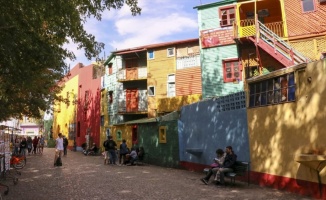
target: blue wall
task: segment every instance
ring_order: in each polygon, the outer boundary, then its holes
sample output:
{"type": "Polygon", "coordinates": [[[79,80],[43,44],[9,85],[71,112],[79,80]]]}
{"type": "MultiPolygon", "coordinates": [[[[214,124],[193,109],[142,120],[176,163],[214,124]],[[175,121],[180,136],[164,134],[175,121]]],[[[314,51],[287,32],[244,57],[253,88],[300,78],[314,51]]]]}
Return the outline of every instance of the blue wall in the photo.
{"type": "Polygon", "coordinates": [[[250,160],[249,151],[248,128],[247,123],[247,115],[245,106],[238,107],[234,107],[234,109],[226,109],[229,111],[222,111],[220,104],[221,97],[220,99],[211,99],[186,106],[181,109],[181,115],[178,123],[179,145],[180,161],[209,165],[215,156],[215,152],[217,148],[225,149],[226,146],[231,145],[234,151],[238,156],[238,160],[246,161],[250,160]]]}

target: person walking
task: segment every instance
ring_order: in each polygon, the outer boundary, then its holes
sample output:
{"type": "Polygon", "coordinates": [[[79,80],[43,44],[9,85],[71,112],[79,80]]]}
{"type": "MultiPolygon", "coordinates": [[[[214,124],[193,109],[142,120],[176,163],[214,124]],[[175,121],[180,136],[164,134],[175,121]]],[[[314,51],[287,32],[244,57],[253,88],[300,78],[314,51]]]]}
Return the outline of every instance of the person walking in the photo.
{"type": "Polygon", "coordinates": [[[63,144],[64,150],[63,151],[65,157],[67,155],[67,152],[68,140],[64,135],[63,138],[63,144]]]}
{"type": "Polygon", "coordinates": [[[31,153],[33,144],[32,139],[29,135],[27,138],[27,145],[28,155],[32,154],[31,153]]]}
{"type": "Polygon", "coordinates": [[[35,136],[32,142],[33,144],[33,150],[32,154],[36,154],[37,152],[38,139],[37,136],[35,136]]]}
{"type": "Polygon", "coordinates": [[[18,137],[19,136],[16,136],[14,142],[14,150],[13,154],[18,155],[19,154],[20,140],[18,137]]]}
{"type": "Polygon", "coordinates": [[[109,160],[109,144],[108,146],[109,142],[109,138],[108,136],[107,141],[106,139],[103,143],[103,147],[105,148],[104,157],[104,165],[109,164],[108,162],[109,160]]]}
{"type": "Polygon", "coordinates": [[[20,144],[20,153],[19,151],[20,155],[25,156],[26,154],[25,150],[26,152],[27,143],[26,138],[23,138],[20,144]]]}
{"type": "Polygon", "coordinates": [[[110,156],[110,164],[112,164],[116,165],[116,148],[117,144],[116,143],[113,139],[112,136],[109,136],[108,149],[110,156]]]}
{"type": "Polygon", "coordinates": [[[63,144],[63,142],[62,133],[59,133],[58,136],[57,140],[56,138],[55,151],[54,166],[61,166],[57,164],[61,164],[62,166],[62,161],[61,163],[57,163],[57,159],[61,159],[59,160],[61,161],[62,154],[64,149],[63,144]]]}
{"type": "Polygon", "coordinates": [[[39,142],[39,150],[40,154],[43,154],[43,150],[45,142],[43,135],[41,135],[39,142]]]}

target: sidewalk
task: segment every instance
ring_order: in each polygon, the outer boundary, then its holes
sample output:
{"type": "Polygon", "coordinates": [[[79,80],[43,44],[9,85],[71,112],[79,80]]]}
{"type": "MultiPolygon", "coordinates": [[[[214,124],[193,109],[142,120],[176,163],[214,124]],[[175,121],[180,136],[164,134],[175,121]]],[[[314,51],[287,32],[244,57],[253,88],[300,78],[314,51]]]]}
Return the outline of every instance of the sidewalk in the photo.
{"type": "Polygon", "coordinates": [[[117,200],[137,200],[141,199],[150,200],[160,199],[165,200],[181,200],[185,199],[190,200],[232,199],[241,200],[278,200],[282,199],[287,200],[307,200],[312,198],[297,195],[269,188],[264,188],[254,185],[247,186],[247,183],[237,182],[235,186],[229,186],[225,188],[217,188],[214,184],[204,185],[200,180],[204,174],[192,172],[184,170],[173,169],[147,165],[141,166],[132,166],[104,165],[102,156],[85,156],[80,152],[76,152],[68,151],[68,155],[62,158],[63,163],[63,167],[53,167],[54,157],[54,149],[49,149],[45,148],[43,155],[32,155],[27,157],[27,165],[21,170],[22,176],[17,176],[19,179],[17,186],[10,180],[0,181],[9,185],[9,194],[4,196],[2,188],[1,191],[2,199],[9,200],[59,200],[79,200],[83,199],[88,200],[100,200],[104,199],[117,200]]]}

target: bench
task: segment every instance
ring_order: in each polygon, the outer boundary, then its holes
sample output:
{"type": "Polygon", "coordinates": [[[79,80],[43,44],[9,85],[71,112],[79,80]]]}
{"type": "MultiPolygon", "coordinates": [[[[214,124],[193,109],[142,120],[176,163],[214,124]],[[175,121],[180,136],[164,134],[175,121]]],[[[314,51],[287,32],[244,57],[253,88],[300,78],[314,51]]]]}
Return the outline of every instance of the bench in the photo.
{"type": "Polygon", "coordinates": [[[240,161],[236,161],[235,166],[234,164],[233,170],[234,171],[225,173],[225,177],[229,177],[231,179],[231,183],[234,185],[235,184],[235,180],[236,176],[242,177],[240,176],[246,176],[247,174],[247,178],[248,186],[250,183],[250,179],[249,172],[250,174],[249,167],[249,162],[240,161]]]}
{"type": "MultiPolygon", "coordinates": [[[[230,179],[232,184],[234,185],[235,183],[235,179],[237,176],[239,177],[248,175],[247,176],[247,181],[249,186],[250,182],[250,178],[249,173],[250,173],[249,168],[249,162],[240,161],[236,161],[235,166],[234,164],[233,170],[234,171],[225,173],[225,177],[231,178],[230,179]]],[[[205,168],[204,171],[205,174],[207,174],[210,168],[205,168]]]]}

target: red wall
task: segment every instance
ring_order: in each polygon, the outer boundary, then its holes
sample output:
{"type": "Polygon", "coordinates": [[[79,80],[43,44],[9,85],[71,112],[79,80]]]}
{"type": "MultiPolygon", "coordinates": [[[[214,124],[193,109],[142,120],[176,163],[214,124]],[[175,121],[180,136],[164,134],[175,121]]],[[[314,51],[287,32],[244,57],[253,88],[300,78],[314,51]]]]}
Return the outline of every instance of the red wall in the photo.
{"type": "Polygon", "coordinates": [[[79,100],[77,112],[77,136],[76,139],[77,147],[81,147],[82,143],[86,142],[86,136],[88,131],[91,139],[91,142],[95,142],[99,147],[100,143],[100,97],[101,77],[99,76],[93,79],[93,64],[86,66],[78,65],[74,68],[79,68],[78,72],[79,76],[78,83],[79,87],[78,92],[78,100],[79,100]],[[85,109],[85,95],[86,91],[89,91],[89,104],[85,109]],[[80,125],[78,128],[78,124],[80,125]],[[79,134],[78,133],[80,129],[79,134]]]}

